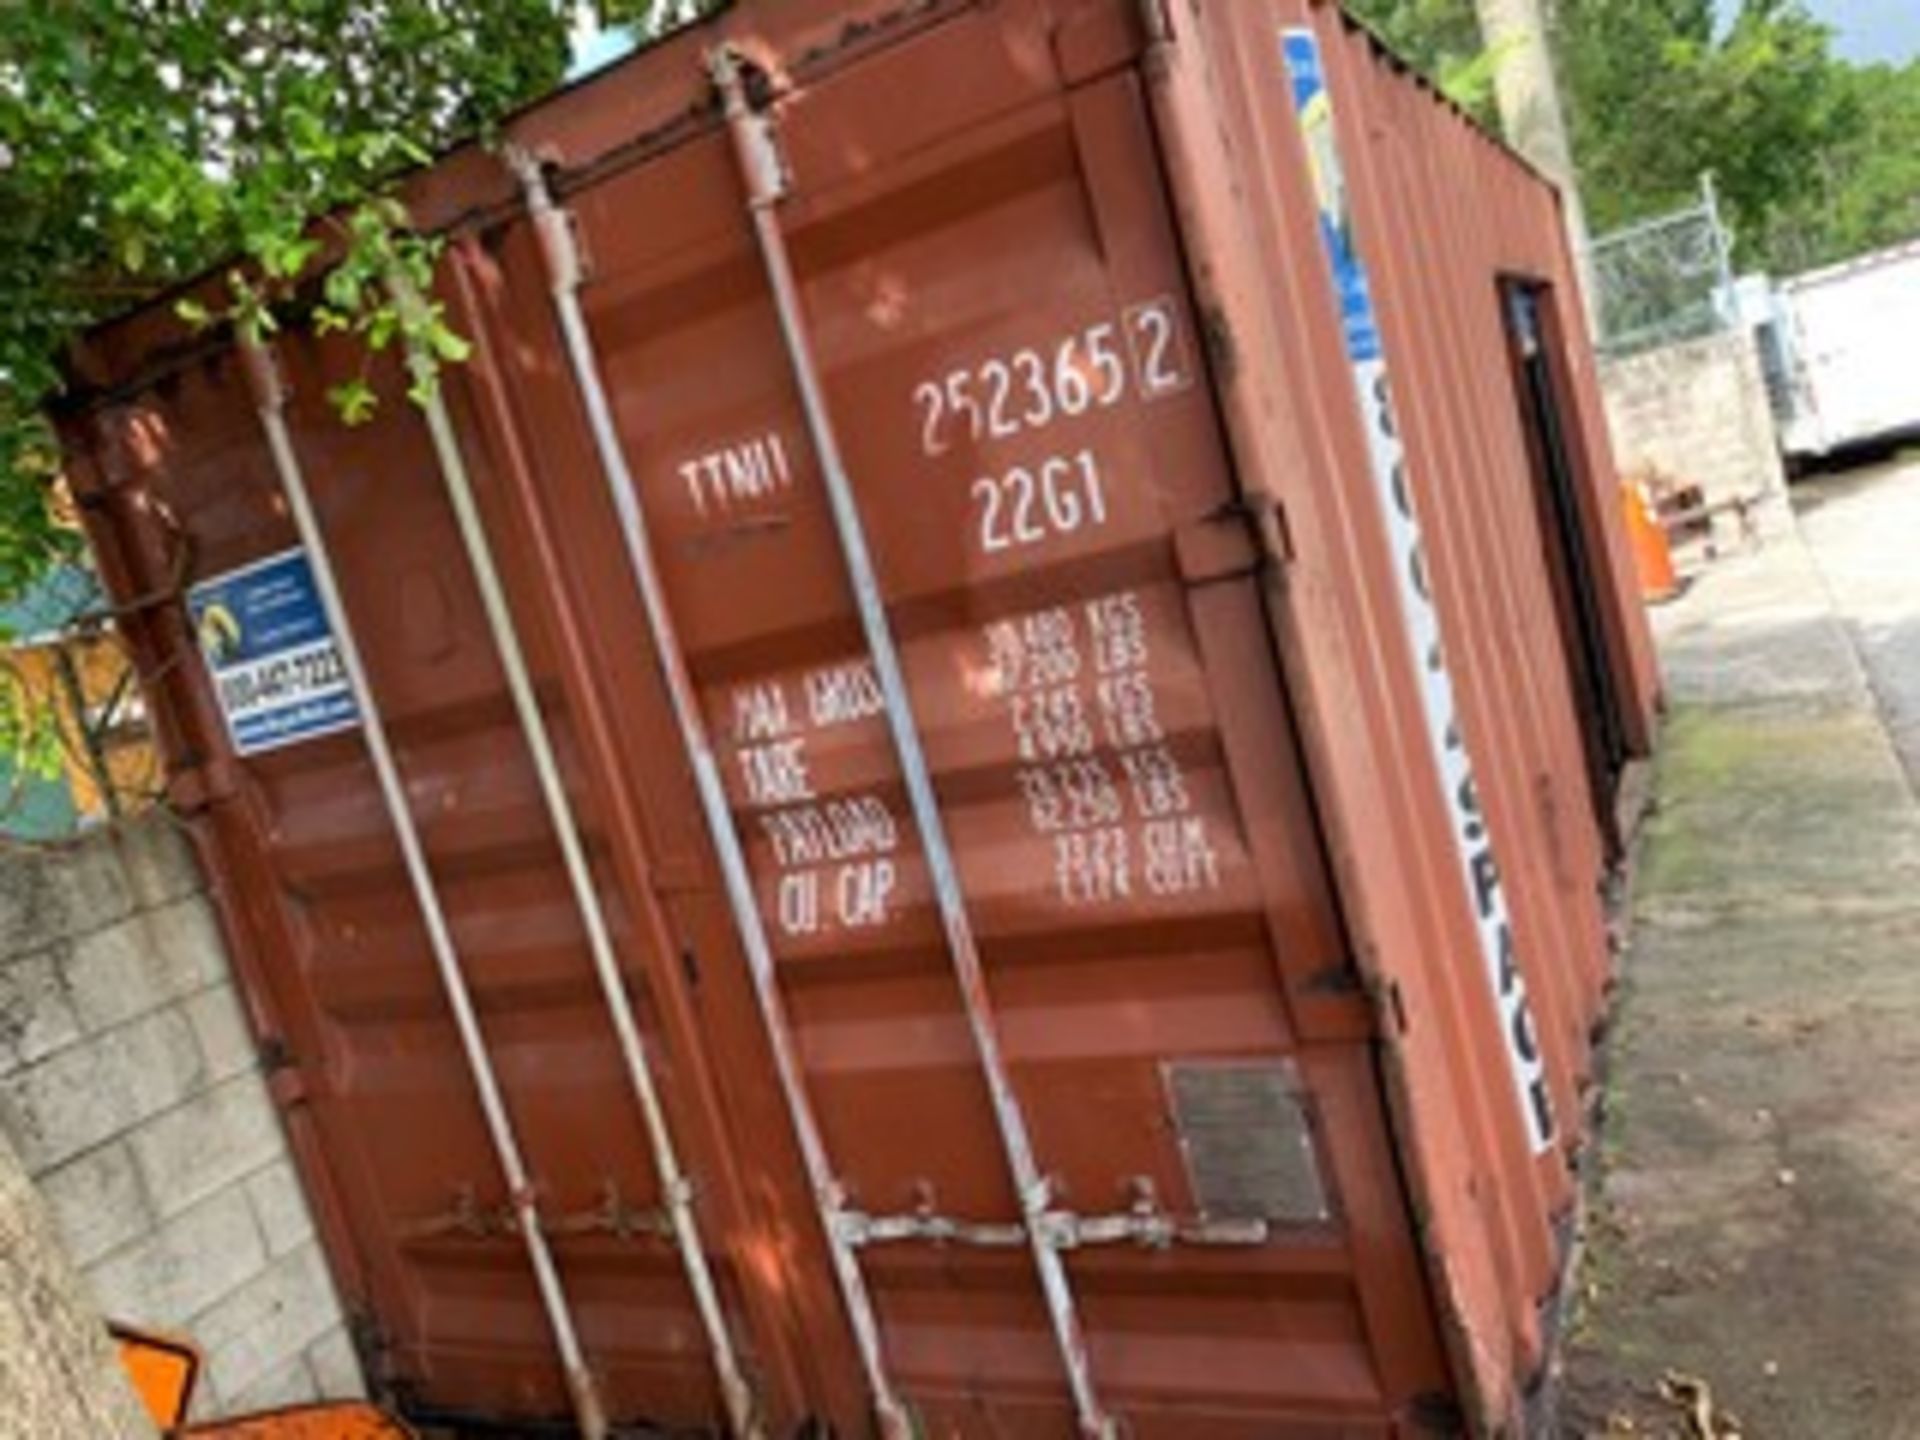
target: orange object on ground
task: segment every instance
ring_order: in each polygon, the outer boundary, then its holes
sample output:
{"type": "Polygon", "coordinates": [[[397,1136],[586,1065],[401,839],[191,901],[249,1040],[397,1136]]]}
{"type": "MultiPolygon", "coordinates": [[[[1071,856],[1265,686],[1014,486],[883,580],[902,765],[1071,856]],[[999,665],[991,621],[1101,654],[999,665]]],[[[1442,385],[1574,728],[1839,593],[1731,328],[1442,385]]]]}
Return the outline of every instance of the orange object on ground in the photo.
{"type": "Polygon", "coordinates": [[[141,1331],[116,1325],[109,1327],[122,1365],[150,1418],[163,1431],[184,1423],[201,1364],[200,1351],[184,1338],[141,1331]]]}
{"type": "Polygon", "coordinates": [[[1672,598],[1680,590],[1668,539],[1657,518],[1644,479],[1625,478],[1621,485],[1621,498],[1642,598],[1651,602],[1672,598]]]}
{"type": "Polygon", "coordinates": [[[198,1348],[187,1339],[115,1325],[110,1327],[123,1366],[152,1421],[169,1440],[413,1440],[417,1432],[375,1406],[360,1401],[299,1405],[190,1426],[185,1424],[202,1361],[198,1348]]]}

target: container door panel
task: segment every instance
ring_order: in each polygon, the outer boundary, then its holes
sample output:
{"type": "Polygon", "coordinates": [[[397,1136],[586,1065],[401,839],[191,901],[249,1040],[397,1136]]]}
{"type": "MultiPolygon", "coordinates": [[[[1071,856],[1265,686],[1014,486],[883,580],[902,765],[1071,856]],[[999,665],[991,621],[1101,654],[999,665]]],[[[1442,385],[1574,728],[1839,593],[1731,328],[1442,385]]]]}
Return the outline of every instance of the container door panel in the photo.
{"type": "MultiPolygon", "coordinates": [[[[647,1222],[660,1191],[588,961],[580,922],[417,412],[393,366],[373,373],[384,404],[368,426],[342,427],[325,392],[360,363],[345,346],[297,338],[280,350],[293,398],[288,417],[439,889],[587,1342],[604,1383],[630,1416],[686,1426],[718,1423],[710,1366],[676,1255],[647,1222]]],[[[158,671],[194,693],[175,764],[213,766],[230,778],[210,807],[209,829],[259,1022],[290,1129],[316,1139],[302,1154],[345,1301],[368,1345],[374,1377],[422,1412],[564,1417],[569,1400],[465,1065],[357,726],[239,756],[222,723],[191,629],[180,629],[158,671]]],[[[127,533],[163,514],[186,573],[140,577],[144,590],[220,577],[285,551],[295,542],[238,365],[228,354],[141,395],[103,423],[110,482],[140,496],[127,533]]],[[[661,962],[628,897],[602,883],[617,946],[634,974],[661,962]]],[[[606,838],[566,714],[552,720],[585,828],[596,843],[606,838]]],[[[535,622],[526,634],[539,683],[557,692],[557,658],[535,622]]],[[[146,536],[114,542],[136,555],[146,536]]]]}

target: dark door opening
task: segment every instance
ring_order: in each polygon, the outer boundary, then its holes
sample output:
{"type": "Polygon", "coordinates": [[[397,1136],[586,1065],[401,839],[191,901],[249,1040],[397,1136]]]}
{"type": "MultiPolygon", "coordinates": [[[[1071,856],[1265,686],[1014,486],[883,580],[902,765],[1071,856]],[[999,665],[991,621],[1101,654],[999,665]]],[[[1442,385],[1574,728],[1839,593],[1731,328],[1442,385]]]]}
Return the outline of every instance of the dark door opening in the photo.
{"type": "Polygon", "coordinates": [[[1560,628],[1572,678],[1574,700],[1599,827],[1615,859],[1621,842],[1614,812],[1619,778],[1629,756],[1604,626],[1589,537],[1580,502],[1581,475],[1570,448],[1563,379],[1554,369],[1560,361],[1550,338],[1558,332],[1549,313],[1553,300],[1542,285],[1510,279],[1502,284],[1504,308],[1521,413],[1534,476],[1538,518],[1560,628]]]}

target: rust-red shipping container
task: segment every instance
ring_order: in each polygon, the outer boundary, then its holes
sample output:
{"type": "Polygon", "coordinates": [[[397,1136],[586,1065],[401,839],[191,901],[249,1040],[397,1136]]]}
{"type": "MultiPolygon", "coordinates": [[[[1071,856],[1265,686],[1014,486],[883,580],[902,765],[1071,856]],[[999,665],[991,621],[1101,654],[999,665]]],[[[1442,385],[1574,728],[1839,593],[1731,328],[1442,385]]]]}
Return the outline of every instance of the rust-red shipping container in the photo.
{"type": "Polygon", "coordinates": [[[1249,1437],[1514,1431],[1544,1363],[1608,957],[1601,901],[1621,769],[1650,746],[1655,686],[1555,193],[1338,15],[1308,0],[1185,6],[1124,0],[795,0],[740,6],[558,96],[408,182],[415,221],[448,239],[434,298],[474,347],[423,412],[393,356],[374,364],[378,414],[345,428],[326,394],[363,365],[354,344],[291,327],[264,352],[190,331],[159,305],[91,336],[62,417],[75,488],[141,659],[175,789],[215,881],[260,1045],[372,1375],[416,1416],[599,1433],[609,1424],[752,1434],[1249,1437]]]}

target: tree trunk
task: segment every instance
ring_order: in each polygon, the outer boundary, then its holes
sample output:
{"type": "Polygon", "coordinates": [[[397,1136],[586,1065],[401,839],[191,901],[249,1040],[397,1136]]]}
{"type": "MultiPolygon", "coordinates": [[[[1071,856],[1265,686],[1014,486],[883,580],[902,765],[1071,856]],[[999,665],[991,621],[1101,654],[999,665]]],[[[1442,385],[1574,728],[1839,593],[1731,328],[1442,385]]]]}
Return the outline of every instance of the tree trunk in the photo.
{"type": "Polygon", "coordinates": [[[1498,52],[1494,88],[1506,141],[1557,186],[1562,195],[1564,220],[1589,312],[1598,303],[1589,271],[1588,236],[1567,123],[1539,0],[1474,0],[1484,42],[1498,52]]]}
{"type": "Polygon", "coordinates": [[[120,1367],[110,1339],[51,1228],[37,1194],[5,1137],[0,1135],[0,1440],[155,1440],[156,1433],[120,1367]]]}

